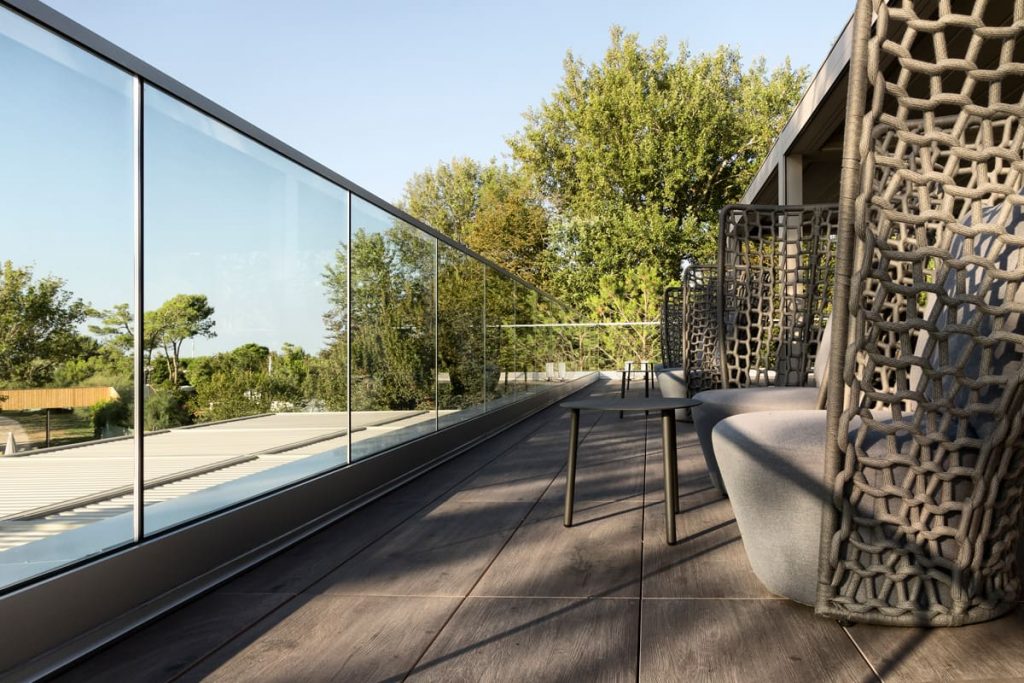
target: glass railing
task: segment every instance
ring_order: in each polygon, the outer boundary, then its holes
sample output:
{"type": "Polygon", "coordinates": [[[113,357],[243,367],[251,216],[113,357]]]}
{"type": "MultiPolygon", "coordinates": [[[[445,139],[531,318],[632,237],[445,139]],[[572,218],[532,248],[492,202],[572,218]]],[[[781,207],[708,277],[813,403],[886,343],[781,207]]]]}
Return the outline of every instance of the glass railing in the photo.
{"type": "Polygon", "coordinates": [[[0,6],[0,181],[0,449],[0,590],[324,472],[351,463],[546,390],[580,370],[575,332],[559,332],[557,326],[575,322],[571,312],[549,297],[358,188],[225,122],[203,102],[187,102],[139,74],[101,58],[14,12],[0,6]]]}

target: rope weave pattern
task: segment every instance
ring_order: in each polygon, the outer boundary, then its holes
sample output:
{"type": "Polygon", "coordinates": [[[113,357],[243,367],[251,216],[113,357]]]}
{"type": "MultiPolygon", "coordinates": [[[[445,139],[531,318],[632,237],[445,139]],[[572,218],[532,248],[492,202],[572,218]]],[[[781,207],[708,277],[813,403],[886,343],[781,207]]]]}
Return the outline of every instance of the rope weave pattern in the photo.
{"type": "Polygon", "coordinates": [[[696,265],[684,270],[683,279],[685,332],[683,338],[683,366],[686,373],[688,389],[690,397],[704,390],[721,387],[720,356],[720,342],[718,320],[718,266],[696,265]]]}
{"type": "Polygon", "coordinates": [[[1024,456],[1022,368],[1024,353],[1024,194],[1023,66],[1020,47],[1024,26],[1024,0],[962,2],[901,0],[882,4],[867,47],[865,68],[870,89],[859,140],[860,188],[853,219],[855,247],[849,301],[850,322],[843,372],[845,388],[837,438],[842,459],[831,493],[836,510],[830,543],[824,543],[820,613],[881,624],[958,625],[991,619],[1010,609],[1021,592],[1015,559],[1020,524],[1024,456]]]}
{"type": "Polygon", "coordinates": [[[671,287],[664,290],[661,314],[661,340],[662,364],[669,368],[683,367],[683,340],[685,319],[684,312],[684,290],[680,287],[671,287]]]}
{"type": "Polygon", "coordinates": [[[724,371],[722,388],[739,388],[751,386],[805,386],[811,380],[815,355],[830,310],[830,295],[834,278],[836,238],[838,233],[838,206],[746,206],[736,205],[723,208],[720,227],[720,273],[723,299],[720,321],[723,337],[722,364],[724,371]]]}

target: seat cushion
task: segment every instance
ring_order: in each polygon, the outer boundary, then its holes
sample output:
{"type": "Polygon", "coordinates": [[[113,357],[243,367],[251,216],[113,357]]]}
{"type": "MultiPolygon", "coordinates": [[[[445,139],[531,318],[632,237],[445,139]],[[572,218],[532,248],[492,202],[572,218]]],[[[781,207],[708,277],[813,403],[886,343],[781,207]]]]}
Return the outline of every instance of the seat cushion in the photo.
{"type": "Polygon", "coordinates": [[[818,389],[814,387],[755,387],[742,389],[722,389],[700,392],[694,398],[703,402],[691,411],[698,436],[713,484],[722,491],[727,490],[722,484],[711,435],[715,426],[722,420],[735,415],[776,410],[812,410],[817,407],[818,389]]]}
{"type": "Polygon", "coordinates": [[[827,412],[818,410],[760,412],[734,416],[720,421],[713,431],[714,448],[747,555],[755,574],[771,592],[813,606],[816,596],[822,508],[828,501],[829,492],[823,481],[827,412]]]}

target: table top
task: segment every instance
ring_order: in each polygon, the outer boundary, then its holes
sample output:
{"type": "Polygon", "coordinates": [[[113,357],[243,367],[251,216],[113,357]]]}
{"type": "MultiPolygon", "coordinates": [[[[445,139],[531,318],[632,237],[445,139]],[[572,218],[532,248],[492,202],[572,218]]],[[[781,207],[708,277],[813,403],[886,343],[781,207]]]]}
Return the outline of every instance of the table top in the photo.
{"type": "Polygon", "coordinates": [[[675,398],[653,397],[646,398],[632,397],[625,398],[592,398],[572,400],[561,403],[561,407],[569,409],[597,410],[606,411],[642,411],[669,410],[695,407],[701,405],[701,401],[690,398],[675,398]]]}

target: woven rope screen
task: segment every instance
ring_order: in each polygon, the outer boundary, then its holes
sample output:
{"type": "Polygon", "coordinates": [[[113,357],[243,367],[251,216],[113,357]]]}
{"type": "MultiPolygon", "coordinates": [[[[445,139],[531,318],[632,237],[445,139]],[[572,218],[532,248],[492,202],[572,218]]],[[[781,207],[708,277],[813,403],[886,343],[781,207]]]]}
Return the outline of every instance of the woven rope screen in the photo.
{"type": "Polygon", "coordinates": [[[810,382],[816,350],[828,318],[834,274],[836,241],[839,221],[838,206],[766,206],[732,205],[721,211],[719,250],[720,308],[719,323],[722,333],[721,366],[724,370],[720,386],[726,388],[773,385],[786,386],[804,386],[810,382]]]}
{"type": "Polygon", "coordinates": [[[835,329],[836,348],[829,390],[829,443],[832,454],[826,468],[833,501],[824,514],[818,613],[872,623],[911,625],[959,625],[991,619],[1011,609],[1021,592],[1015,560],[1020,524],[1024,460],[1022,366],[1024,351],[1024,223],[1022,115],[1024,0],[963,2],[902,0],[880,6],[872,29],[872,0],[858,2],[844,160],[843,196],[835,329]]]}
{"type": "Polygon", "coordinates": [[[661,341],[662,363],[665,367],[676,368],[683,366],[684,303],[684,292],[682,287],[666,288],[663,297],[661,323],[661,341]]]}
{"type": "Polygon", "coordinates": [[[683,272],[683,311],[686,324],[683,337],[683,362],[690,396],[704,390],[721,387],[720,356],[720,340],[718,318],[718,267],[708,265],[692,265],[683,272]]]}

